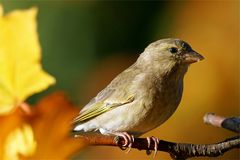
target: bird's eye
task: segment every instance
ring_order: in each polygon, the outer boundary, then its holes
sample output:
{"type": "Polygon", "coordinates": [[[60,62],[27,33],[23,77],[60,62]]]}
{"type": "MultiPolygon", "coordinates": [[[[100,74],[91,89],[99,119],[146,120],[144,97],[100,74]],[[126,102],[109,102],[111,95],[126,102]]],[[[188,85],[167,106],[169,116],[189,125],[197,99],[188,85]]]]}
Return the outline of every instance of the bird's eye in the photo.
{"type": "Polygon", "coordinates": [[[186,43],[182,43],[182,46],[183,50],[190,51],[191,49],[190,45],[186,43]]]}
{"type": "Polygon", "coordinates": [[[179,50],[175,47],[171,47],[170,49],[169,47],[169,51],[172,53],[177,53],[178,51],[179,50]]]}

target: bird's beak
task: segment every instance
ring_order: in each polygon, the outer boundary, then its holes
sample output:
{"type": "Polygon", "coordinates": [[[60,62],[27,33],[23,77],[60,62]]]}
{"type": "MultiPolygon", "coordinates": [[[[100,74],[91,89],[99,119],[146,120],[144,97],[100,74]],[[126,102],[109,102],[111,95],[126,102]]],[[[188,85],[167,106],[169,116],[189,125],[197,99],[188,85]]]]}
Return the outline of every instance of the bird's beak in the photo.
{"type": "Polygon", "coordinates": [[[185,63],[189,63],[189,64],[197,62],[202,60],[205,58],[200,54],[198,53],[193,50],[189,52],[184,54],[183,57],[183,62],[185,63]]]}

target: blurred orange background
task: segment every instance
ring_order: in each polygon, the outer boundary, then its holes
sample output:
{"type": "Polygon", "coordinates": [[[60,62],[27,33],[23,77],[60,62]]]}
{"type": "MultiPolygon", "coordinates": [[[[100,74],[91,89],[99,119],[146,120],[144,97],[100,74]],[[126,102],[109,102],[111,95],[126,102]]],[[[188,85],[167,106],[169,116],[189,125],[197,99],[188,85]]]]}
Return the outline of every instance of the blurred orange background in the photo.
{"type": "MultiPolygon", "coordinates": [[[[229,131],[203,124],[204,113],[211,112],[228,117],[240,115],[239,91],[240,87],[240,61],[239,56],[240,50],[239,46],[240,42],[240,16],[239,1],[225,1],[197,1],[137,3],[133,2],[116,3],[110,2],[78,2],[72,1],[50,2],[10,2],[2,1],[3,5],[9,10],[19,7],[25,8],[34,5],[39,8],[39,28],[40,40],[43,50],[43,65],[57,80],[57,85],[51,90],[63,89],[69,94],[75,103],[82,107],[103,88],[119,73],[132,64],[148,44],[161,38],[174,37],[182,39],[190,43],[193,48],[204,56],[205,60],[191,66],[185,78],[183,98],[179,107],[172,117],[161,126],[143,136],[155,136],[161,139],[178,142],[206,144],[218,142],[236,134],[229,131]]],[[[144,151],[132,150],[128,155],[116,147],[98,147],[92,146],[80,151],[78,155],[73,156],[73,159],[142,159],[150,159],[144,151]]],[[[232,150],[215,159],[239,159],[239,150],[232,150]]],[[[169,155],[159,151],[155,159],[170,159],[169,155]]],[[[33,104],[42,94],[30,99],[33,104]]],[[[201,160],[210,158],[197,158],[201,160]]]]}

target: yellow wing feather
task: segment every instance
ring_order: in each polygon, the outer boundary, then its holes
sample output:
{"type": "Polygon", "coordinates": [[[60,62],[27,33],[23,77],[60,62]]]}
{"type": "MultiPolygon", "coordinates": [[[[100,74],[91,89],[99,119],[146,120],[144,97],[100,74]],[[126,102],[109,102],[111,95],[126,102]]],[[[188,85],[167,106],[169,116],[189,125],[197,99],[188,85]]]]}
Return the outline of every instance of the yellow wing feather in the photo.
{"type": "Polygon", "coordinates": [[[117,107],[125,104],[130,103],[134,100],[134,97],[132,96],[128,98],[125,102],[117,103],[111,103],[113,104],[102,102],[102,101],[94,103],[89,109],[81,113],[80,114],[79,116],[75,118],[74,122],[77,123],[81,123],[85,121],[87,121],[106,112],[111,110],[117,107]]]}

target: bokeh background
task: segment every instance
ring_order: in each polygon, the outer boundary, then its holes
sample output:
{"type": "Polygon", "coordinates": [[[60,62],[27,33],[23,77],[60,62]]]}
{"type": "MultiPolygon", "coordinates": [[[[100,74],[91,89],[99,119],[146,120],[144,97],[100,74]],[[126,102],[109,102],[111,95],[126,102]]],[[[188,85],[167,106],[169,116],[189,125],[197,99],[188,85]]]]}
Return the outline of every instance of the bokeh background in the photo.
{"type": "MultiPolygon", "coordinates": [[[[182,102],[173,116],[160,127],[144,135],[149,136],[153,135],[162,139],[179,142],[202,143],[215,143],[235,134],[228,131],[203,124],[202,116],[207,112],[211,112],[228,117],[240,114],[239,101],[240,77],[240,46],[240,4],[238,0],[205,1],[135,2],[87,1],[0,1],[6,12],[20,8],[24,9],[35,6],[39,9],[38,18],[38,28],[42,50],[42,60],[44,69],[57,78],[57,84],[45,92],[37,95],[30,99],[30,103],[35,103],[39,98],[55,90],[62,90],[66,92],[75,104],[81,108],[119,73],[132,64],[148,44],[161,38],[174,37],[183,39],[190,43],[195,50],[205,56],[205,60],[191,66],[185,78],[185,87],[182,102]]],[[[133,150],[128,154],[115,147],[89,147],[79,152],[74,159],[150,159],[143,151],[133,150]]],[[[217,159],[239,159],[239,150],[234,150],[217,159]]],[[[167,153],[159,152],[156,158],[170,159],[167,153]]]]}

